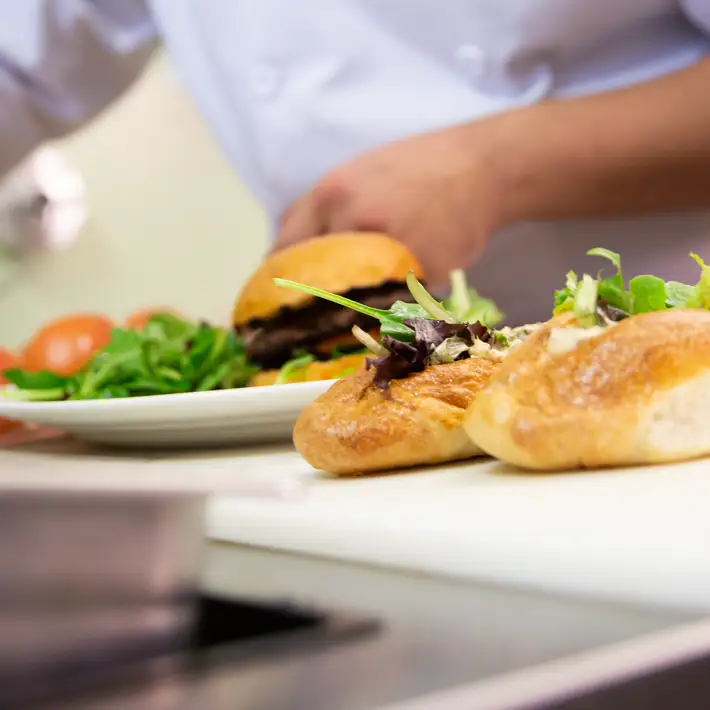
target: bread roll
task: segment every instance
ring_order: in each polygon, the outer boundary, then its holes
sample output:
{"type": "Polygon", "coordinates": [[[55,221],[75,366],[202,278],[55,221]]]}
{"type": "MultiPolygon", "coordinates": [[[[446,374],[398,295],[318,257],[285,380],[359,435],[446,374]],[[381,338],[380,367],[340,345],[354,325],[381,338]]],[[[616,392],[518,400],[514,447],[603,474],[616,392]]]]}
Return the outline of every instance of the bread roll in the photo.
{"type": "Polygon", "coordinates": [[[550,348],[550,342],[574,321],[568,316],[550,321],[512,352],[495,373],[485,391],[476,398],[466,414],[464,427],[474,442],[490,454],[506,462],[532,470],[558,470],[681,461],[710,454],[710,312],[698,310],[671,310],[634,316],[585,339],[569,349],[550,348]]]}
{"type": "Polygon", "coordinates": [[[405,379],[392,381],[388,393],[372,385],[374,371],[363,369],[340,380],[303,411],[295,426],[293,438],[296,449],[313,467],[338,475],[353,475],[425,464],[432,464],[468,458],[480,454],[480,450],[464,432],[461,425],[466,409],[499,364],[482,358],[473,358],[453,363],[432,366],[405,379]]]}

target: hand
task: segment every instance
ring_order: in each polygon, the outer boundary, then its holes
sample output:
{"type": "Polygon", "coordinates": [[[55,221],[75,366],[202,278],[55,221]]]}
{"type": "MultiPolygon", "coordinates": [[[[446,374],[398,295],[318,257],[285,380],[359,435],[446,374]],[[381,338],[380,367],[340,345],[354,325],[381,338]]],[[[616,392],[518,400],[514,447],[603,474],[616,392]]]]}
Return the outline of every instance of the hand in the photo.
{"type": "Polygon", "coordinates": [[[397,142],[358,157],[322,178],[314,188],[290,207],[283,217],[274,248],[279,249],[314,236],[347,231],[376,231],[386,233],[404,242],[422,262],[429,283],[436,285],[445,282],[452,268],[469,266],[476,261],[493,231],[501,226],[501,191],[496,189],[490,141],[486,121],[455,127],[397,142]]]}

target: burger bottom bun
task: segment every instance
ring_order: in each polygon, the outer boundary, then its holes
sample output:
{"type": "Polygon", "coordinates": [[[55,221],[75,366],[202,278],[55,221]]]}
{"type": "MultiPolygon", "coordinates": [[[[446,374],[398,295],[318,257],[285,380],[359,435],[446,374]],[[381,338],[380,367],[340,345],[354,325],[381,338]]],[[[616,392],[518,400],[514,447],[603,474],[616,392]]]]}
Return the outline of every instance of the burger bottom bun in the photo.
{"type": "MultiPolygon", "coordinates": [[[[326,361],[319,361],[311,363],[292,372],[288,379],[287,383],[291,383],[320,381],[340,378],[344,375],[358,369],[364,365],[365,360],[368,356],[364,354],[353,354],[326,361]]],[[[275,384],[280,374],[280,370],[265,370],[253,376],[251,382],[251,386],[266,386],[275,384]]]]}
{"type": "MultiPolygon", "coordinates": [[[[328,355],[336,348],[356,348],[360,349],[364,346],[355,338],[351,331],[347,332],[327,338],[314,345],[314,350],[321,354],[328,355]]],[[[379,327],[367,332],[375,340],[379,342],[380,338],[379,332],[379,327]]]]}
{"type": "Polygon", "coordinates": [[[461,425],[466,409],[489,379],[497,364],[486,359],[472,358],[450,364],[432,366],[405,379],[392,381],[389,392],[385,393],[372,383],[374,372],[365,368],[340,380],[304,410],[295,425],[293,439],[296,448],[306,461],[315,468],[341,476],[362,474],[426,464],[433,464],[469,458],[480,454],[481,450],[466,434],[461,425]]]}
{"type": "Polygon", "coordinates": [[[465,428],[474,441],[489,454],[514,465],[533,470],[557,470],[649,464],[682,461],[710,454],[710,311],[672,310],[638,315],[624,321],[562,353],[551,354],[547,344],[554,327],[569,327],[569,320],[557,319],[547,324],[511,353],[491,380],[487,389],[473,402],[465,418],[465,428]]]}

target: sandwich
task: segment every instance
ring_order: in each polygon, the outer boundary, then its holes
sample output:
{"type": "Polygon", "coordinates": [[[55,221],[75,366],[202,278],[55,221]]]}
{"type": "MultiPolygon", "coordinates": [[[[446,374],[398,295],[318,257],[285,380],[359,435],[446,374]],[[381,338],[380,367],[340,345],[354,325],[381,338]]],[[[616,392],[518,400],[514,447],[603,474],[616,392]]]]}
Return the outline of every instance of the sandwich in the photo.
{"type": "Polygon", "coordinates": [[[554,316],[506,358],[472,402],[463,424],[472,441],[487,453],[503,461],[531,470],[558,470],[646,464],[681,461],[710,454],[710,430],[705,419],[710,390],[710,270],[698,256],[693,256],[701,267],[701,278],[695,286],[666,281],[646,274],[624,282],[618,255],[598,248],[589,253],[611,260],[616,270],[610,278],[568,275],[565,287],[556,292],[554,316]]]}
{"type": "Polygon", "coordinates": [[[275,253],[266,259],[245,285],[235,304],[232,321],[237,333],[243,337],[249,358],[262,370],[252,380],[253,386],[338,378],[358,368],[365,360],[363,345],[350,334],[354,325],[377,338],[378,320],[300,291],[281,288],[274,284],[275,277],[302,282],[355,300],[374,308],[388,308],[393,302],[408,297],[404,279],[410,271],[422,278],[422,268],[416,259],[402,243],[380,233],[344,233],[315,238],[275,253]]]}
{"type": "Polygon", "coordinates": [[[483,453],[462,428],[464,413],[509,351],[528,336],[533,328],[491,330],[485,321],[497,321],[501,315],[489,301],[467,287],[462,271],[452,273],[452,294],[443,304],[429,294],[413,272],[407,274],[408,300],[395,302],[388,309],[378,309],[311,286],[277,279],[278,285],[327,300],[378,321],[380,326],[379,340],[355,324],[351,333],[369,352],[362,367],[337,382],[303,411],[294,428],[293,439],[296,449],[315,468],[337,475],[354,475],[465,459],[483,453]]]}

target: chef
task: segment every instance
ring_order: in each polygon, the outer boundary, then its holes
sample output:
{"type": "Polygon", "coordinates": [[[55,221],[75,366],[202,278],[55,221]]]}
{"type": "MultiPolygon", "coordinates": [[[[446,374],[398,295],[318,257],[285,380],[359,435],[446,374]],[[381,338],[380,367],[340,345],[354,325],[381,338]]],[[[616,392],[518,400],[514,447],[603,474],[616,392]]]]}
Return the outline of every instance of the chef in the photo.
{"type": "Polygon", "coordinates": [[[687,255],[691,249],[710,259],[710,58],[710,0],[201,0],[0,0],[0,172],[5,172],[43,141],[68,133],[91,119],[130,86],[160,40],[231,162],[270,214],[277,248],[332,231],[373,229],[388,232],[409,244],[422,259],[433,282],[440,282],[451,267],[466,265],[478,290],[497,299],[513,323],[542,318],[549,314],[551,295],[569,269],[597,270],[583,252],[597,245],[620,251],[626,273],[652,272],[668,278],[695,281],[698,269],[687,255]]]}

